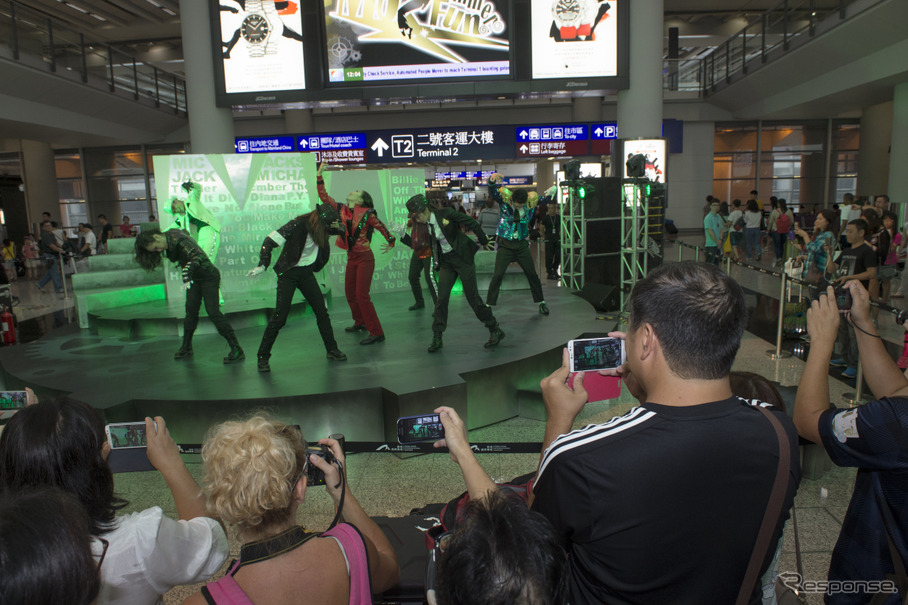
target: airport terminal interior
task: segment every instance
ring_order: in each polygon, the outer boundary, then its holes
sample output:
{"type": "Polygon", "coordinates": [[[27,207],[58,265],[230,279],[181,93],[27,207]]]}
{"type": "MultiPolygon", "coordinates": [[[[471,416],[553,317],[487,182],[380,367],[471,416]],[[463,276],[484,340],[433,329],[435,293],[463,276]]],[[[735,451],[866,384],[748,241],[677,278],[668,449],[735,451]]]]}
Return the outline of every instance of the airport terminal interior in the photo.
{"type": "MultiPolygon", "coordinates": [[[[245,34],[241,16],[257,4],[235,0],[11,0],[0,7],[0,223],[16,251],[4,266],[11,285],[0,285],[0,304],[13,313],[16,328],[0,334],[0,384],[6,391],[32,387],[41,399],[65,395],[92,404],[112,423],[163,415],[194,478],[201,479],[200,445],[211,425],[261,409],[302,429],[307,440],[341,432],[349,443],[348,483],[370,517],[399,518],[464,492],[461,471],[444,450],[396,448],[395,419],[450,405],[463,415],[482,467],[499,483],[535,471],[546,423],[539,382],[558,367],[567,341],[625,329],[627,294],[648,270],[661,265],[705,258],[703,224],[707,195],[723,201],[784,198],[803,228],[849,193],[870,203],[885,193],[901,227],[908,218],[908,70],[905,66],[908,2],[898,0],[609,0],[593,34],[568,24],[548,0],[494,1],[496,18],[509,27],[458,47],[428,15],[446,2],[416,3],[381,27],[344,12],[341,0],[277,2],[265,43],[245,34]],[[433,301],[422,283],[426,306],[416,309],[407,273],[412,251],[401,244],[382,254],[383,236],[376,230],[372,301],[384,327],[384,341],[363,346],[345,297],[346,252],[336,247],[318,279],[345,362],[326,360],[312,311],[297,295],[265,373],[256,368],[256,349],[274,306],[274,274],[249,279],[265,236],[317,203],[315,168],[325,162],[327,192],[341,203],[351,190],[375,191],[377,216],[394,232],[407,222],[406,200],[417,193],[477,217],[490,198],[489,177],[498,172],[507,188],[548,194],[561,222],[560,270],[547,267],[545,238],[531,240],[530,252],[548,307],[543,315],[519,266],[508,268],[494,312],[504,334],[498,347],[484,348],[489,334],[455,286],[443,348],[431,354],[433,301]],[[170,202],[186,180],[203,183],[202,197],[223,225],[220,255],[224,307],[247,358],[238,364],[221,364],[228,350],[203,313],[190,361],[172,359],[181,342],[184,295],[177,270],[141,271],[133,258],[136,233],[171,224],[170,202]],[[61,282],[34,279],[22,247],[27,235],[39,237],[45,211],[77,248],[82,222],[100,239],[104,214],[113,233],[98,255],[60,259],[61,282]],[[544,38],[601,44],[585,60],[543,68],[546,56],[525,39],[539,21],[544,38]],[[641,175],[629,177],[629,155],[646,159],[641,175]]],[[[733,369],[761,374],[778,387],[790,414],[810,346],[805,317],[808,293],[788,276],[768,237],[758,258],[740,262],[729,251],[720,266],[744,288],[750,317],[733,369]]],[[[835,467],[821,446],[801,441],[802,481],[782,540],[779,570],[823,581],[852,493],[856,469],[835,467]]],[[[132,457],[121,459],[114,486],[131,513],[157,505],[174,518],[177,510],[163,477],[132,457]]],[[[905,356],[906,330],[895,320],[908,304],[897,292],[906,276],[891,281],[891,295],[875,318],[893,360],[905,356]]],[[[587,403],[574,428],[621,416],[638,403],[623,385],[608,398],[587,403]]],[[[875,398],[864,382],[829,368],[831,404],[851,408],[875,398]]],[[[325,489],[312,487],[298,517],[307,530],[325,529],[335,514],[325,489]]],[[[483,299],[492,277],[496,252],[478,252],[475,271],[483,299]]],[[[166,605],[180,603],[200,585],[174,587],[163,597],[166,605]]],[[[228,530],[232,558],[242,546],[234,530],[228,530]]],[[[377,15],[389,3],[364,2],[377,15]]],[[[808,593],[806,603],[822,603],[822,594],[808,593]]]]}

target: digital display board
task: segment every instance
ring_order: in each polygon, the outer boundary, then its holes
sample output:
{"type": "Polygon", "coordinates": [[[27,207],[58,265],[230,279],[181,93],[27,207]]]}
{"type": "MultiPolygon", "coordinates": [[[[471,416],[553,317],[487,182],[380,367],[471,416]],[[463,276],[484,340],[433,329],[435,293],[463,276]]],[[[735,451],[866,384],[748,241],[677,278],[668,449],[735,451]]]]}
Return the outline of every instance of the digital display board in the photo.
{"type": "Polygon", "coordinates": [[[295,90],[306,90],[304,53],[303,19],[299,2],[267,0],[219,0],[218,15],[221,54],[219,63],[223,71],[223,90],[226,94],[249,93],[295,90]]]}
{"type": "Polygon", "coordinates": [[[628,0],[533,0],[531,4],[531,35],[532,79],[606,77],[618,77],[618,16],[619,6],[628,0]]]}
{"type": "Polygon", "coordinates": [[[325,38],[328,69],[328,84],[360,84],[365,82],[438,81],[457,79],[508,78],[510,74],[510,43],[509,0],[401,0],[393,2],[386,0],[325,0],[325,38]]]}

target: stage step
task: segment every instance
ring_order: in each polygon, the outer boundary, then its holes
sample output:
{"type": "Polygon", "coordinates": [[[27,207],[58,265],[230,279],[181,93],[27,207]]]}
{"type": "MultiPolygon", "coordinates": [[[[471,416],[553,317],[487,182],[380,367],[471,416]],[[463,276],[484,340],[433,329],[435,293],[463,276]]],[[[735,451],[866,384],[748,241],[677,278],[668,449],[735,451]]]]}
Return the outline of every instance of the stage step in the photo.
{"type": "Polygon", "coordinates": [[[89,270],[94,272],[99,271],[105,271],[131,269],[135,269],[139,267],[132,254],[118,254],[104,254],[92,256],[87,259],[89,270]]]}
{"type": "Polygon", "coordinates": [[[105,271],[91,271],[84,273],[77,273],[72,276],[73,289],[93,289],[117,286],[125,288],[157,283],[164,284],[164,271],[160,268],[150,273],[136,266],[136,268],[105,271]]]}
{"type": "Polygon", "coordinates": [[[130,256],[134,255],[135,245],[135,238],[116,238],[112,239],[109,239],[107,243],[108,247],[108,254],[129,254],[130,256]]]}
{"type": "Polygon", "coordinates": [[[78,314],[80,328],[90,328],[90,315],[100,310],[166,299],[165,285],[162,283],[125,288],[116,286],[112,287],[74,289],[75,305],[78,314]]]}

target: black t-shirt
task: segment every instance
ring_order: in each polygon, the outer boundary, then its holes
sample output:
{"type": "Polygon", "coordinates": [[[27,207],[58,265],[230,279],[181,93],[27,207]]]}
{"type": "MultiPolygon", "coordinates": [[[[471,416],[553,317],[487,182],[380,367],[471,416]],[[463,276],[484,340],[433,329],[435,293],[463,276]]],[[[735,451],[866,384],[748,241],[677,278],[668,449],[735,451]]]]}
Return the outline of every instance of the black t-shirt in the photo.
{"type": "Polygon", "coordinates": [[[545,240],[547,241],[554,242],[559,241],[559,236],[560,222],[559,217],[555,216],[547,215],[541,220],[541,222],[545,229],[545,240]]]}
{"type": "MultiPolygon", "coordinates": [[[[861,245],[843,250],[836,262],[838,266],[836,273],[836,277],[855,275],[862,273],[869,268],[878,266],[878,258],[872,247],[863,242],[861,245]]],[[[869,280],[862,280],[861,283],[865,288],[869,288],[869,280]]]]}
{"type": "MultiPolygon", "coordinates": [[[[746,401],[733,397],[727,400],[684,407],[646,404],[604,424],[589,426],[557,438],[544,455],[534,487],[535,499],[533,509],[545,515],[568,542],[569,558],[568,575],[569,601],[572,605],[628,603],[690,605],[735,602],[762,521],[777,470],[779,446],[772,424],[746,401]]],[[[773,410],[788,434],[791,451],[791,468],[784,508],[760,570],[762,576],[772,559],[800,479],[798,439],[794,425],[783,412],[773,410]]],[[[749,602],[760,603],[761,593],[758,580],[749,602]]]]}
{"type": "Polygon", "coordinates": [[[113,226],[109,223],[106,224],[101,227],[101,243],[106,243],[110,237],[112,232],[113,226]]]}

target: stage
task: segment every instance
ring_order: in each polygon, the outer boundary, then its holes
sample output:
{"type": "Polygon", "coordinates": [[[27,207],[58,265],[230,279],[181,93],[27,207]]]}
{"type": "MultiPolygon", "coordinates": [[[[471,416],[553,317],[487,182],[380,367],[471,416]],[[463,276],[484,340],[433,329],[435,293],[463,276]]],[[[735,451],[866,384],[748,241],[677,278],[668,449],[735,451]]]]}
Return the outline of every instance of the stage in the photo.
{"type": "MultiPolygon", "coordinates": [[[[387,340],[366,347],[359,344],[366,332],[346,333],[343,328],[353,323],[344,296],[336,293],[327,302],[339,348],[350,358],[345,362],[328,361],[311,312],[303,306],[293,314],[272,348],[271,373],[258,373],[255,356],[263,331],[260,321],[236,324],[237,335],[246,353],[246,360],[232,366],[221,363],[228,350],[223,339],[215,333],[197,333],[193,341],[194,357],[177,362],[172,358],[181,341],[176,334],[156,335],[140,329],[113,336],[72,324],[50,331],[34,342],[0,349],[0,357],[7,390],[31,386],[42,397],[66,395],[103,410],[108,422],[131,421],[158,414],[166,419],[178,443],[199,443],[210,425],[261,407],[269,410],[273,416],[301,425],[307,434],[343,433],[350,440],[395,441],[395,423],[398,416],[424,413],[440,405],[450,405],[462,414],[471,429],[516,416],[544,417],[538,381],[560,365],[562,347],[571,338],[607,333],[616,322],[601,320],[589,302],[550,281],[543,290],[552,315],[542,316],[527,290],[504,290],[493,311],[506,335],[500,345],[489,350],[483,347],[489,335],[460,293],[453,294],[443,349],[430,355],[426,350],[432,339],[432,306],[411,312],[412,294],[406,291],[372,295],[387,340]]],[[[211,324],[203,315],[200,325],[211,324]]]]}

